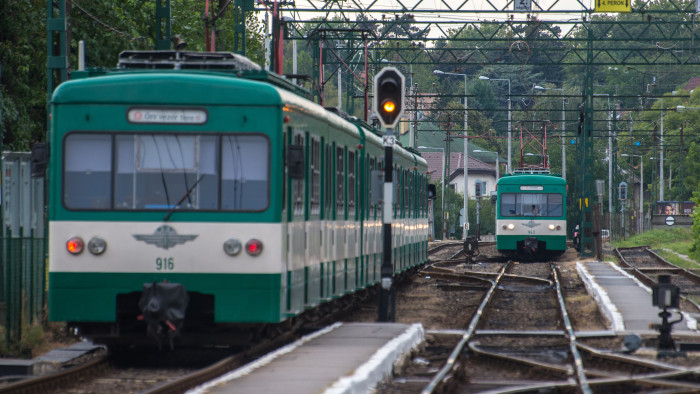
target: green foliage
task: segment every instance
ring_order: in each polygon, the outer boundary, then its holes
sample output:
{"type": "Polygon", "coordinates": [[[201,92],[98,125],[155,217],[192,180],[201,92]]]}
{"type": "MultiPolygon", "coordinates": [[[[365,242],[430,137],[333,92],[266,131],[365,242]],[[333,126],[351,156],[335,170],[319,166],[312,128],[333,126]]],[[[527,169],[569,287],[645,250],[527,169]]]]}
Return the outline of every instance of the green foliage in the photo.
{"type": "MultiPolygon", "coordinates": [[[[696,208],[692,215],[693,219],[692,232],[693,236],[692,241],[693,241],[693,245],[690,250],[691,255],[695,260],[700,261],[700,208],[696,208]]],[[[693,201],[695,201],[696,205],[700,207],[700,183],[694,192],[693,197],[693,201]]]]}
{"type": "Polygon", "coordinates": [[[14,0],[0,2],[0,122],[0,130],[5,150],[28,150],[30,141],[41,139],[44,133],[46,122],[46,83],[45,72],[46,56],[45,1],[14,0]]]}
{"type": "MultiPolygon", "coordinates": [[[[445,210],[450,215],[447,219],[447,227],[448,237],[458,239],[462,239],[462,230],[460,226],[460,211],[464,206],[464,202],[463,195],[454,191],[450,186],[445,191],[445,210]]],[[[495,208],[490,202],[489,198],[486,197],[481,199],[480,203],[479,220],[482,235],[491,234],[495,234],[495,208]]],[[[435,239],[442,239],[443,223],[442,216],[442,191],[440,185],[437,185],[437,196],[433,203],[435,239]]],[[[469,212],[468,217],[470,226],[469,235],[475,235],[477,226],[477,201],[470,199],[468,203],[469,212]]]]}
{"type": "Polygon", "coordinates": [[[0,325],[0,356],[7,357],[12,357],[29,358],[33,357],[33,350],[39,348],[46,343],[46,338],[44,328],[39,324],[24,324],[23,322],[20,342],[14,343],[6,343],[6,328],[0,325]]]}
{"type": "Polygon", "coordinates": [[[613,242],[614,247],[633,247],[646,245],[655,248],[667,247],[675,243],[691,241],[693,239],[693,235],[690,229],[679,227],[674,227],[676,228],[657,230],[650,230],[621,241],[613,242]]]}
{"type": "MultiPolygon", "coordinates": [[[[46,68],[47,51],[46,2],[34,0],[13,0],[0,2],[0,129],[5,150],[26,151],[32,142],[44,139],[47,115],[46,68]]],[[[68,17],[70,32],[70,67],[75,68],[77,64],[78,42],[84,40],[86,49],[86,66],[92,67],[114,68],[120,51],[153,49],[155,41],[155,0],[124,0],[101,2],[73,2],[68,17]]],[[[171,4],[172,10],[172,33],[180,35],[187,43],[187,50],[203,50],[205,46],[204,2],[196,0],[173,0],[171,4]]],[[[236,17],[240,18],[233,7],[228,7],[216,23],[216,49],[222,51],[232,51],[236,17]]],[[[246,30],[247,56],[261,64],[264,56],[261,22],[250,12],[245,16],[246,30]]],[[[224,2],[213,2],[222,7],[224,2]]]]}

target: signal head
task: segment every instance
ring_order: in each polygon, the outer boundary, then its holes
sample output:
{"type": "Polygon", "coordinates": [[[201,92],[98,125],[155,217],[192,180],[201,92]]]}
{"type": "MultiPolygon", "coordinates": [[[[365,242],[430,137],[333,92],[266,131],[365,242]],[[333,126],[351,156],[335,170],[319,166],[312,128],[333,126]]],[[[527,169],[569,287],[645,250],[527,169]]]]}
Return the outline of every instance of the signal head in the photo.
{"type": "Polygon", "coordinates": [[[375,76],[374,83],[374,110],[383,126],[387,128],[393,128],[397,123],[404,109],[404,77],[396,68],[388,67],[383,69],[375,76]]]}

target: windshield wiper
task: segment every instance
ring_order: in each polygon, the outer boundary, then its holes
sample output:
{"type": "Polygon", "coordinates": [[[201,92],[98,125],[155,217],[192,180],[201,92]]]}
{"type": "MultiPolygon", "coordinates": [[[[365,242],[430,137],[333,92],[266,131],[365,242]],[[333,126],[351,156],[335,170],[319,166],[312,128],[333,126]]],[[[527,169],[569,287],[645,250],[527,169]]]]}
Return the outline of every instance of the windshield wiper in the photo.
{"type": "Polygon", "coordinates": [[[174,213],[174,212],[191,193],[198,185],[202,179],[203,179],[204,175],[201,175],[197,181],[193,184],[179,200],[169,211],[164,218],[163,221],[168,221],[170,216],[174,213]]]}

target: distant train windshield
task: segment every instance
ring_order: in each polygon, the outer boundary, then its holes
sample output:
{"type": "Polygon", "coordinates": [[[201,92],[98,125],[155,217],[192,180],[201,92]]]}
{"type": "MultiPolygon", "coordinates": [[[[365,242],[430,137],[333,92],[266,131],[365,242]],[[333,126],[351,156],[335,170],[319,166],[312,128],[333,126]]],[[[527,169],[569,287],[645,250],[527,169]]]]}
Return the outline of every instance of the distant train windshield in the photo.
{"type": "Polygon", "coordinates": [[[563,198],[562,194],[554,193],[503,193],[500,197],[500,211],[502,217],[527,216],[561,217],[563,214],[563,198]]]}
{"type": "Polygon", "coordinates": [[[265,136],[252,134],[240,135],[128,134],[71,133],[65,138],[64,153],[63,196],[65,208],[79,210],[195,210],[258,211],[266,209],[269,203],[269,141],[265,136]]]}

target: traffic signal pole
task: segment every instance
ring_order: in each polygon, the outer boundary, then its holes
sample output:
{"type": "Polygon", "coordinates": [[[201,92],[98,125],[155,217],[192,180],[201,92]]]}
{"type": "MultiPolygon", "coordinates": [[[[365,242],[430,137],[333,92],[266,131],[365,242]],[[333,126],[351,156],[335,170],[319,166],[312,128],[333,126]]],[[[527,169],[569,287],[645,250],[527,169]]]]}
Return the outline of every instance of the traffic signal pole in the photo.
{"type": "Polygon", "coordinates": [[[392,255],[392,228],[393,206],[393,143],[391,146],[388,141],[393,142],[394,134],[394,128],[387,128],[383,138],[385,154],[384,167],[384,187],[383,226],[383,258],[381,268],[381,286],[380,291],[378,321],[382,322],[395,321],[395,306],[396,298],[395,289],[392,285],[393,272],[392,255]]]}
{"type": "Polygon", "coordinates": [[[385,130],[381,140],[385,150],[384,169],[384,177],[382,218],[383,226],[383,256],[381,268],[381,283],[379,291],[378,314],[378,321],[383,322],[395,321],[396,299],[395,289],[393,285],[393,275],[394,271],[392,254],[393,248],[392,238],[393,204],[393,149],[396,139],[394,130],[404,109],[404,88],[405,80],[403,75],[394,67],[385,67],[374,77],[374,103],[373,108],[385,130]]]}

